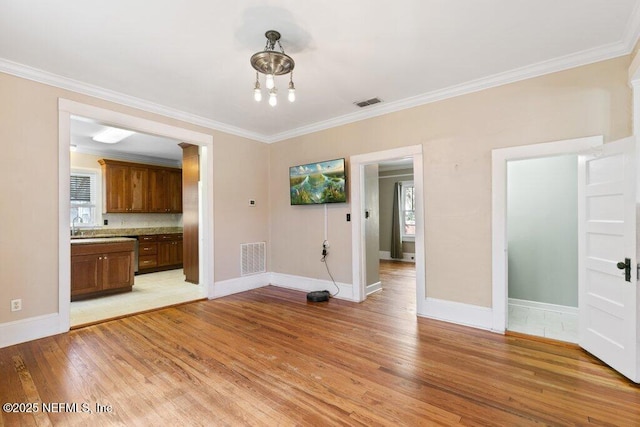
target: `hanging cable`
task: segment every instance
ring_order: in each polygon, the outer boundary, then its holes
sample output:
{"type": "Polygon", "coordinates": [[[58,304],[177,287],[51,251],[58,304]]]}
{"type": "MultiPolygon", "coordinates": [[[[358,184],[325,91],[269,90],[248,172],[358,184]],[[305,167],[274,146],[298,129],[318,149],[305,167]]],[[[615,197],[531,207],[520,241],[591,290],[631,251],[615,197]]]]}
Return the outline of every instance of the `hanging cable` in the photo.
{"type": "Polygon", "coordinates": [[[323,248],[321,261],[325,264],[326,269],[333,283],[337,290],[335,294],[330,294],[332,298],[333,297],[337,296],[339,294],[340,290],[339,286],[336,284],[335,280],[330,271],[327,260],[328,252],[326,248],[327,241],[326,239],[323,243],[323,248]]]}

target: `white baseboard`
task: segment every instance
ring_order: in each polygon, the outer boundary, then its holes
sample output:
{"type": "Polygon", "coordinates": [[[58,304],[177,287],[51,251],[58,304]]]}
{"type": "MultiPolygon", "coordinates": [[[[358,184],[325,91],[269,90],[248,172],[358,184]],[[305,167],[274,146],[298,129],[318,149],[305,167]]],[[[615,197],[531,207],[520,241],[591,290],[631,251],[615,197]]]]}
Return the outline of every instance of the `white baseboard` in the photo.
{"type": "Polygon", "coordinates": [[[508,304],[510,305],[526,307],[541,310],[550,311],[573,315],[579,315],[579,308],[575,307],[545,303],[533,301],[517,299],[513,298],[508,298],[508,304]]]}
{"type": "Polygon", "coordinates": [[[427,298],[425,304],[425,313],[418,313],[418,315],[434,319],[476,328],[488,330],[492,330],[493,318],[492,308],[472,305],[450,301],[431,298],[427,298]]]}
{"type": "Polygon", "coordinates": [[[213,292],[208,297],[211,299],[218,298],[266,286],[270,283],[270,273],[262,273],[253,275],[247,276],[215,282],[213,288],[213,292]]]}
{"type": "MultiPolygon", "coordinates": [[[[304,277],[279,273],[271,273],[271,284],[275,286],[303,291],[307,292],[323,290],[328,290],[332,295],[336,293],[337,290],[332,281],[304,277]]],[[[339,289],[339,292],[336,298],[343,299],[351,301],[355,301],[353,295],[353,287],[351,284],[335,282],[339,289]]]]}
{"type": "MultiPolygon", "coordinates": [[[[322,290],[328,290],[333,294],[337,291],[332,281],[304,277],[279,273],[264,273],[216,282],[214,282],[213,291],[208,297],[212,299],[230,295],[269,285],[308,292],[322,290]]],[[[431,298],[427,298],[424,305],[425,310],[417,315],[425,317],[482,329],[491,330],[493,318],[490,308],[431,298]]],[[[54,335],[68,331],[68,321],[62,322],[58,313],[51,314],[0,324],[0,348],[49,336],[54,335]]],[[[340,291],[336,297],[343,300],[355,301],[353,288],[352,284],[337,282],[340,291]]],[[[381,284],[377,283],[366,288],[373,292],[375,287],[381,284]]]]}
{"type": "MultiPolygon", "coordinates": [[[[6,347],[17,344],[38,339],[68,331],[68,329],[62,329],[63,322],[61,322],[59,313],[51,313],[53,314],[44,315],[0,324],[0,348],[6,347]]],[[[66,324],[69,323],[67,318],[66,324]]]]}
{"type": "Polygon", "coordinates": [[[365,292],[367,296],[372,294],[373,293],[381,290],[382,289],[382,285],[380,281],[376,282],[376,283],[369,285],[366,286],[365,292]]]}
{"type": "Polygon", "coordinates": [[[403,257],[402,259],[398,259],[392,258],[391,257],[390,251],[379,251],[379,259],[382,260],[391,260],[396,261],[411,262],[415,262],[415,254],[413,253],[403,253],[403,257]]]}

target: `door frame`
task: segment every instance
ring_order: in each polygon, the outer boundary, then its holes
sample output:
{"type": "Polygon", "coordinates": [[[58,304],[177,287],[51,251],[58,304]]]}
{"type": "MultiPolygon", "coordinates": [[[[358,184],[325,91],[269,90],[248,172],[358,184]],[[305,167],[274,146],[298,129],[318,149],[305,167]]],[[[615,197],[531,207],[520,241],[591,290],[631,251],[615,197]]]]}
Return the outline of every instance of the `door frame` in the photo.
{"type": "Polygon", "coordinates": [[[416,197],[416,224],[415,247],[416,277],[416,310],[418,315],[422,316],[426,315],[425,253],[424,247],[423,170],[422,145],[415,145],[399,148],[351,156],[350,161],[350,189],[352,210],[352,280],[354,292],[353,299],[359,302],[366,300],[365,262],[365,234],[363,217],[365,208],[363,195],[365,190],[364,166],[397,159],[411,157],[413,161],[414,184],[416,197]]]}
{"type": "Polygon", "coordinates": [[[603,144],[603,136],[591,136],[587,137],[497,149],[492,150],[492,305],[492,330],[497,332],[504,333],[507,325],[508,289],[507,230],[507,162],[513,160],[521,160],[555,156],[567,154],[578,154],[594,150],[603,144]]]}
{"type": "Polygon", "coordinates": [[[202,234],[204,238],[200,242],[200,260],[202,272],[201,282],[208,298],[212,298],[214,290],[214,271],[213,262],[202,264],[203,259],[213,259],[214,243],[213,156],[213,136],[179,127],[70,100],[58,98],[59,133],[58,138],[59,238],[59,277],[58,281],[59,293],[58,313],[59,311],[60,333],[70,330],[70,235],[69,231],[70,163],[69,149],[70,145],[71,117],[76,115],[94,119],[107,124],[170,138],[200,146],[203,154],[200,165],[205,167],[202,182],[202,234]]]}

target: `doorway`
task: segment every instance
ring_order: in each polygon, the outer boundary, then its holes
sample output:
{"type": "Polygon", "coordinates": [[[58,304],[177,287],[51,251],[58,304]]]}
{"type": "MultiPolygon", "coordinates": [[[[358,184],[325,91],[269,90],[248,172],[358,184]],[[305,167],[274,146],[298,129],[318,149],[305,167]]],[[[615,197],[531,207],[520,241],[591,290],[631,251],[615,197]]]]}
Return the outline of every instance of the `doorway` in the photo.
{"type": "Polygon", "coordinates": [[[509,331],[544,337],[574,343],[578,341],[578,160],[575,154],[507,161],[507,273],[508,305],[507,327],[509,331]]]}
{"type": "Polygon", "coordinates": [[[59,99],[59,204],[60,208],[59,235],[59,306],[61,322],[61,329],[68,330],[70,325],[70,247],[69,224],[69,189],[70,165],[69,152],[72,116],[89,117],[96,121],[117,127],[160,136],[200,146],[201,154],[200,164],[201,170],[201,213],[200,264],[200,280],[199,293],[201,298],[213,295],[213,263],[203,263],[202,259],[213,258],[213,204],[211,184],[213,179],[212,145],[213,139],[208,135],[124,114],[71,101],[59,99]]]}
{"type": "Polygon", "coordinates": [[[569,140],[492,150],[492,228],[493,310],[493,330],[504,333],[508,329],[509,285],[509,258],[508,247],[509,239],[507,223],[508,217],[507,207],[508,183],[508,166],[509,162],[531,159],[550,158],[555,156],[572,155],[587,152],[602,144],[603,140],[601,136],[569,140]]]}
{"type": "Polygon", "coordinates": [[[402,159],[408,159],[412,166],[414,176],[415,188],[415,253],[416,313],[423,316],[425,312],[426,294],[424,268],[424,243],[422,145],[419,145],[354,156],[350,158],[351,192],[351,200],[354,211],[352,215],[352,263],[354,290],[354,299],[361,302],[367,298],[367,292],[375,289],[367,288],[367,263],[371,263],[371,257],[379,272],[379,249],[376,249],[377,254],[367,254],[366,228],[367,214],[368,209],[366,195],[366,174],[368,165],[375,165],[376,172],[379,164],[402,159]]]}

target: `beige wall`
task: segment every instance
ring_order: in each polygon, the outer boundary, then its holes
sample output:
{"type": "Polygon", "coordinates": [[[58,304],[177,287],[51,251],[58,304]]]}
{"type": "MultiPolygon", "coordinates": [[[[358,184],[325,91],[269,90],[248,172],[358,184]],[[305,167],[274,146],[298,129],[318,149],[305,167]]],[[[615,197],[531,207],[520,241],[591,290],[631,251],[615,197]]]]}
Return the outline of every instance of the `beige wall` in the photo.
{"type": "MultiPolygon", "coordinates": [[[[425,218],[426,294],[430,297],[487,307],[491,306],[491,149],[603,134],[606,142],[631,135],[631,91],[627,83],[629,60],[627,56],[474,93],[299,137],[273,144],[271,148],[271,264],[273,271],[324,279],[316,254],[323,227],[321,208],[301,209],[288,205],[287,168],[292,165],[419,144],[423,145],[425,218]]],[[[330,232],[333,252],[332,267],[337,280],[351,283],[351,226],[344,219],[344,214],[351,211],[350,205],[342,205],[330,210],[330,232]]]]}
{"type": "MultiPolygon", "coordinates": [[[[0,159],[0,225],[0,324],[58,311],[58,98],[61,97],[213,135],[215,242],[215,259],[203,262],[214,262],[216,281],[239,277],[239,243],[265,241],[269,243],[269,271],[326,279],[326,271],[319,258],[324,237],[324,206],[289,206],[288,169],[292,165],[342,157],[355,155],[422,143],[424,164],[426,280],[427,296],[483,306],[491,305],[491,188],[490,163],[491,149],[600,134],[608,141],[631,135],[631,91],[627,84],[628,56],[475,93],[267,145],[4,74],[0,74],[0,142],[4,151],[0,159]],[[15,298],[23,299],[23,311],[10,313],[8,301],[15,298]],[[248,207],[249,198],[258,201],[255,208],[248,207]]],[[[337,281],[351,283],[351,224],[344,219],[351,210],[349,203],[327,205],[331,269],[337,281]]]]}
{"type": "Polygon", "coordinates": [[[0,214],[0,324],[58,311],[58,101],[60,97],[213,135],[215,242],[215,260],[203,260],[214,263],[216,281],[239,277],[239,244],[248,241],[266,241],[268,237],[268,195],[267,186],[269,145],[192,125],[20,78],[0,73],[0,142],[3,154],[0,158],[0,192],[2,199],[0,214]],[[23,299],[23,311],[11,313],[9,309],[9,301],[16,298],[23,299]],[[246,201],[250,198],[257,198],[258,206],[250,209],[246,201]]]}

